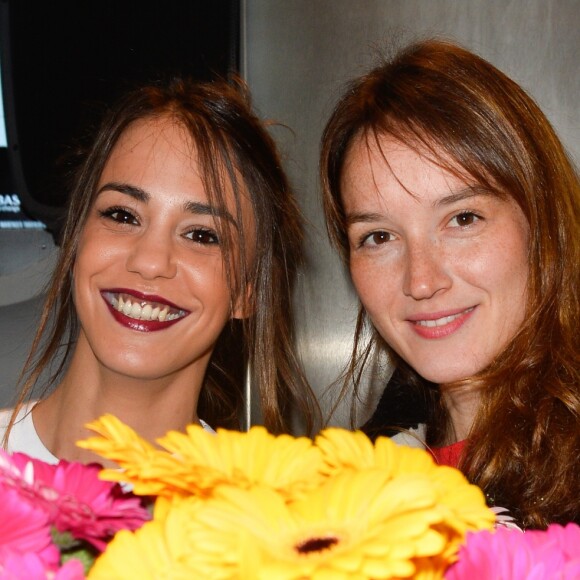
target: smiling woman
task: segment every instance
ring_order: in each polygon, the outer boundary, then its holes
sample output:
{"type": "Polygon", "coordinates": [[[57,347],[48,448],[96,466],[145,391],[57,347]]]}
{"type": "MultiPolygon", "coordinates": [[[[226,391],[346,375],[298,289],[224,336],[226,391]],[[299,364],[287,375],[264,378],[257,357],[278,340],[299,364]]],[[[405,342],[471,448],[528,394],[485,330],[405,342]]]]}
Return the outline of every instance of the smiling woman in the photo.
{"type": "Polygon", "coordinates": [[[89,462],[96,458],[76,446],[76,441],[88,434],[83,425],[106,413],[113,413],[151,441],[171,430],[182,430],[192,422],[239,429],[247,368],[260,402],[265,425],[273,432],[288,431],[290,411],[300,410],[307,430],[311,429],[318,409],[294,355],[290,314],[292,281],[301,256],[302,220],[286,180],[272,139],[250,108],[248,95],[241,81],[202,83],[176,79],[166,85],[145,86],[131,93],[109,112],[77,171],[62,232],[61,250],[38,333],[25,371],[22,392],[13,412],[3,412],[4,446],[53,462],[60,458],[89,462]],[[55,358],[59,366],[48,384],[38,384],[55,358]],[[33,389],[41,386],[40,400],[33,389]]]}
{"type": "MultiPolygon", "coordinates": [[[[375,328],[390,346],[423,377],[432,382],[444,386],[475,374],[489,362],[498,350],[504,347],[521,325],[524,319],[527,275],[528,226],[522,211],[514,201],[496,196],[457,177],[430,161],[427,152],[421,154],[393,138],[379,137],[377,142],[361,139],[352,145],[344,167],[341,188],[349,245],[351,275],[361,301],[375,328]]],[[[453,436],[462,439],[467,435],[463,432],[453,436]]],[[[450,414],[456,411],[450,404],[450,414]]]]}
{"type": "Polygon", "coordinates": [[[342,378],[343,397],[353,387],[355,396],[374,349],[386,350],[396,369],[375,414],[363,429],[373,435],[389,433],[402,443],[429,447],[438,461],[456,466],[485,491],[490,502],[509,509],[524,527],[545,527],[553,522],[580,521],[580,373],[578,340],[580,252],[580,195],[578,174],[545,116],[520,87],[485,60],[449,41],[428,40],[409,46],[362,77],[353,81],[334,109],[322,139],[321,171],[324,206],[329,234],[348,265],[361,304],[352,359],[342,378]],[[412,416],[408,422],[398,419],[396,407],[408,397],[412,416]],[[409,433],[412,423],[423,423],[409,433]],[[412,407],[424,405],[423,413],[412,407]]]}

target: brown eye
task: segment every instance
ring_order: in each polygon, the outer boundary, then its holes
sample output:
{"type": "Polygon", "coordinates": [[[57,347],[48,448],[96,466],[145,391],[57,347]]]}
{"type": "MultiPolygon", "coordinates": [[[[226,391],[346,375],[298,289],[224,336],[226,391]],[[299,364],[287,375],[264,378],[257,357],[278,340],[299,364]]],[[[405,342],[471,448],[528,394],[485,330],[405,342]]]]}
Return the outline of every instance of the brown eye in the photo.
{"type": "Polygon", "coordinates": [[[454,227],[467,227],[472,225],[481,219],[481,218],[472,212],[463,212],[452,218],[450,224],[454,227]]]}
{"type": "Polygon", "coordinates": [[[199,244],[206,245],[215,245],[219,244],[219,239],[217,235],[213,230],[202,228],[196,228],[185,235],[188,239],[199,244]]]}
{"type": "Polygon", "coordinates": [[[374,244],[381,244],[386,242],[389,238],[389,234],[388,234],[384,232],[380,232],[372,235],[371,237],[374,244]]]}
{"type": "Polygon", "coordinates": [[[120,223],[136,225],[136,220],[133,215],[125,211],[118,211],[111,214],[111,218],[120,223]]]}
{"type": "Polygon", "coordinates": [[[121,224],[136,225],[140,225],[137,219],[132,213],[125,209],[121,208],[111,208],[100,212],[101,216],[108,219],[121,224]]]}
{"type": "Polygon", "coordinates": [[[362,241],[362,245],[370,246],[374,246],[381,245],[388,242],[392,239],[392,235],[388,232],[384,231],[377,231],[372,233],[365,236],[362,241]]]}

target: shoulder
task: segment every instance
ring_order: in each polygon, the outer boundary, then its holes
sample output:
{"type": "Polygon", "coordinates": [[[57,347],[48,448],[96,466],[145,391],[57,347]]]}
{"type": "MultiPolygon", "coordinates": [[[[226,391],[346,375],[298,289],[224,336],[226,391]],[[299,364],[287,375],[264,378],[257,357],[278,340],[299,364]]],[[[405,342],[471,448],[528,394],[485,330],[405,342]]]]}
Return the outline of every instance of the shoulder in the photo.
{"type": "Polygon", "coordinates": [[[9,421],[13,411],[13,409],[0,409],[0,427],[4,429],[7,425],[9,421]]]}
{"type": "Polygon", "coordinates": [[[426,424],[419,424],[417,428],[403,430],[391,438],[396,444],[425,449],[426,428],[426,424]]]}
{"type": "MultiPolygon", "coordinates": [[[[15,448],[15,443],[17,443],[23,433],[29,432],[30,428],[34,429],[32,421],[31,411],[31,407],[23,406],[19,411],[15,418],[15,420],[11,430],[8,442],[8,452],[21,451],[23,450],[15,448]]],[[[0,412],[0,436],[3,438],[9,425],[14,409],[2,409],[0,412]]]]}
{"type": "MultiPolygon", "coordinates": [[[[19,452],[51,464],[57,463],[58,459],[47,449],[40,439],[35,429],[32,417],[32,409],[34,403],[22,408],[17,415],[8,439],[6,450],[11,453],[19,452]]],[[[11,409],[0,410],[0,438],[3,438],[9,423],[13,410],[11,409]]]]}
{"type": "Polygon", "coordinates": [[[211,426],[201,419],[199,419],[199,421],[204,430],[210,433],[215,434],[216,434],[216,432],[211,426]]]}
{"type": "MultiPolygon", "coordinates": [[[[7,409],[0,409],[0,439],[3,437],[7,429],[14,410],[15,409],[9,408],[7,409]]],[[[16,422],[20,422],[23,418],[27,410],[27,409],[23,407],[18,414],[16,418],[16,422]]]]}
{"type": "MultiPolygon", "coordinates": [[[[7,442],[6,450],[9,452],[21,451],[17,443],[23,431],[28,429],[28,423],[31,422],[31,418],[27,408],[23,407],[18,413],[16,417],[7,442]]],[[[0,441],[2,441],[8,428],[14,409],[2,409],[0,412],[0,441]]]]}

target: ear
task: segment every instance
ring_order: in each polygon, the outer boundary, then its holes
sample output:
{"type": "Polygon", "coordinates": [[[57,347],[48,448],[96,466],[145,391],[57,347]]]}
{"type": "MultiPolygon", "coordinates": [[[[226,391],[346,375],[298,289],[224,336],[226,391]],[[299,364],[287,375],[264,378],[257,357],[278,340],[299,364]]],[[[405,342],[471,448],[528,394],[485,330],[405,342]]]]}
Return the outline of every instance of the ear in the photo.
{"type": "Polygon", "coordinates": [[[253,285],[249,282],[246,286],[245,291],[242,291],[235,300],[233,304],[232,313],[231,317],[235,319],[244,319],[253,315],[255,310],[253,302],[253,285]]]}

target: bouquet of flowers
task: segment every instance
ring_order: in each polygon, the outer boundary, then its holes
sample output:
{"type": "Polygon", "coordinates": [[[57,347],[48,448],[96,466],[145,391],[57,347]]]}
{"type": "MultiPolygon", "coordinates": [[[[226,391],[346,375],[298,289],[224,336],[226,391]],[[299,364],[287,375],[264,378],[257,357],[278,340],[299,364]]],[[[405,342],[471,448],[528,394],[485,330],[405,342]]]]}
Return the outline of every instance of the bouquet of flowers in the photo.
{"type": "Polygon", "coordinates": [[[154,447],[113,416],[105,416],[88,426],[98,435],[78,444],[118,464],[119,470],[64,463],[50,467],[20,455],[2,455],[0,490],[14,495],[20,507],[3,520],[19,518],[19,524],[0,524],[0,578],[114,579],[189,578],[295,580],[311,579],[490,578],[577,578],[580,567],[580,527],[573,525],[552,527],[546,532],[523,532],[494,527],[496,519],[479,488],[468,483],[457,469],[437,465],[426,451],[398,446],[385,437],[373,443],[362,433],[333,428],[324,430],[314,441],[304,437],[275,436],[258,426],[245,433],[219,429],[216,436],[193,424],[184,433],[170,432],[154,447]],[[123,492],[119,484],[131,487],[132,493],[123,492]],[[140,500],[151,503],[150,515],[140,500]],[[11,537],[8,528],[19,530],[11,537]]]}

